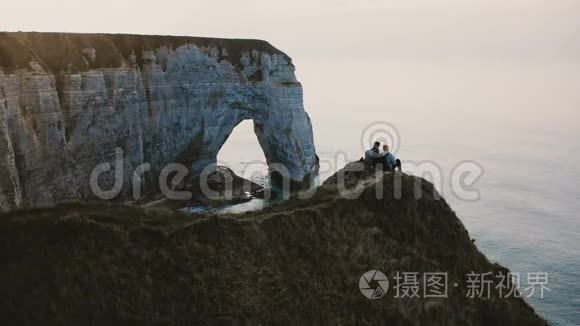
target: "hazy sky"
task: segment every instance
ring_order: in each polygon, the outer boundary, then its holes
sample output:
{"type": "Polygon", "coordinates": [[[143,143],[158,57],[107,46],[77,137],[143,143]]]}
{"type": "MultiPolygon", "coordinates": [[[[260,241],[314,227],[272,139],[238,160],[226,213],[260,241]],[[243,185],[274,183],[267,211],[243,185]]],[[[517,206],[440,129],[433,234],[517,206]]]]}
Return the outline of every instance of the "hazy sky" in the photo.
{"type": "Polygon", "coordinates": [[[376,0],[353,1],[337,0],[298,0],[290,1],[250,0],[192,1],[102,0],[98,1],[66,0],[39,1],[35,0],[2,0],[3,15],[0,24],[0,30],[135,33],[251,38],[266,39],[295,57],[324,55],[347,56],[357,55],[386,57],[435,56],[443,58],[473,56],[527,56],[537,58],[556,55],[572,57],[580,55],[580,0],[414,0],[410,1],[376,0]]]}
{"type": "Polygon", "coordinates": [[[482,112],[493,112],[484,118],[498,120],[507,112],[514,112],[519,117],[541,121],[545,118],[570,123],[580,117],[580,11],[580,0],[348,0],[305,0],[283,1],[261,0],[180,1],[114,0],[87,1],[77,0],[1,0],[2,15],[0,30],[162,34],[265,39],[291,56],[296,64],[298,77],[305,87],[306,106],[316,125],[322,124],[330,110],[336,115],[355,109],[371,112],[383,112],[391,118],[410,112],[409,118],[414,119],[413,111],[434,116],[453,112],[454,118],[463,119],[457,114],[468,111],[467,120],[482,117],[482,112]]]}

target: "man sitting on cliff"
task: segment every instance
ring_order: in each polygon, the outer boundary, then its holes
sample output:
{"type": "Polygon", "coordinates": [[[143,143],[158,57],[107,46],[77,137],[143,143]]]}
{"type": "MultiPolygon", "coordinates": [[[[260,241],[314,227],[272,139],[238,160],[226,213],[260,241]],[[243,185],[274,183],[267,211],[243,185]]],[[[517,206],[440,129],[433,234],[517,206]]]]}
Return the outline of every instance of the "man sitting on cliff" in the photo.
{"type": "Polygon", "coordinates": [[[364,162],[368,164],[374,165],[378,163],[380,163],[381,157],[381,155],[379,151],[380,143],[381,142],[376,141],[371,149],[367,150],[365,154],[364,162]]]}
{"type": "Polygon", "coordinates": [[[402,171],[401,165],[401,161],[394,156],[389,150],[389,146],[387,145],[383,145],[383,153],[382,151],[380,160],[383,165],[383,170],[387,171],[392,170],[396,170],[394,169],[398,167],[399,171],[402,171]]]}

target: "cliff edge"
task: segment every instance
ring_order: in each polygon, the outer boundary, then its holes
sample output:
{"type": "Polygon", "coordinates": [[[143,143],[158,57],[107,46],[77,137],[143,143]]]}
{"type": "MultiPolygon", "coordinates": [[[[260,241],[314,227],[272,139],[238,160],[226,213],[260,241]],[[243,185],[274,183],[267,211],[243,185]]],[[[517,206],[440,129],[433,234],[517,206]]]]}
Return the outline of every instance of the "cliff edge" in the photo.
{"type": "Polygon", "coordinates": [[[472,242],[466,229],[444,200],[436,200],[434,185],[416,177],[387,173],[375,178],[373,172],[364,171],[333,176],[308,199],[292,198],[283,204],[259,211],[237,215],[187,215],[151,209],[147,210],[127,207],[66,205],[49,209],[19,210],[0,216],[0,294],[0,318],[10,324],[45,324],[234,325],[547,325],[521,298],[502,298],[493,285],[490,298],[467,298],[466,274],[471,273],[508,273],[506,268],[489,262],[472,242]],[[392,286],[381,299],[371,300],[362,295],[359,286],[360,276],[371,269],[384,272],[392,282],[397,272],[447,272],[449,284],[458,283],[457,287],[449,286],[446,298],[396,298],[392,286]],[[346,199],[337,185],[344,182],[353,199],[346,199]],[[422,187],[421,199],[415,195],[417,181],[422,187]],[[377,198],[376,187],[382,189],[382,196],[377,198]]]}

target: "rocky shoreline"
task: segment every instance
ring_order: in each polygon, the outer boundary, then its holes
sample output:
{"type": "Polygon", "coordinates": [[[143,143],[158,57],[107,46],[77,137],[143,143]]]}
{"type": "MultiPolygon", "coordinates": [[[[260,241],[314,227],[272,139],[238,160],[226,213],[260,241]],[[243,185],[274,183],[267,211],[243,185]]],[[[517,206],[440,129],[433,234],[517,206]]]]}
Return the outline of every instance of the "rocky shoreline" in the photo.
{"type": "Polygon", "coordinates": [[[178,210],[189,207],[201,206],[209,208],[220,208],[247,202],[256,199],[274,199],[277,195],[268,188],[266,188],[250,180],[241,177],[234,172],[229,168],[222,166],[217,166],[215,171],[210,174],[205,182],[206,188],[209,196],[200,189],[200,180],[187,178],[182,183],[175,187],[175,191],[185,191],[191,193],[191,199],[185,200],[172,200],[167,198],[162,194],[147,198],[137,203],[129,203],[127,204],[143,208],[157,207],[178,210]]]}

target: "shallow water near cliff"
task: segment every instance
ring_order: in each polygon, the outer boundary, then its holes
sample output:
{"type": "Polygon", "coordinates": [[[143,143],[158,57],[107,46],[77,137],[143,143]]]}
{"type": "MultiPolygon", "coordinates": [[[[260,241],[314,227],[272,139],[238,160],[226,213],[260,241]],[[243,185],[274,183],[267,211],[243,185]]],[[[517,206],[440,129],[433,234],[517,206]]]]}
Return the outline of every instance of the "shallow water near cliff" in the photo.
{"type": "Polygon", "coordinates": [[[272,202],[264,199],[257,198],[246,202],[233,205],[228,205],[221,207],[209,207],[200,205],[198,206],[192,206],[184,208],[182,211],[189,213],[223,213],[221,214],[231,213],[235,214],[258,210],[262,209],[269,206],[273,204],[272,202]]]}
{"type": "MultiPolygon", "coordinates": [[[[210,207],[201,205],[189,206],[181,209],[181,211],[188,213],[207,213],[230,214],[238,214],[247,212],[260,210],[284,201],[280,197],[281,193],[281,189],[272,189],[272,190],[279,195],[274,198],[269,199],[261,198],[253,198],[245,202],[230,205],[226,205],[214,207],[210,207]]],[[[267,169],[262,171],[262,170],[255,171],[250,175],[247,174],[247,170],[245,170],[246,164],[247,163],[241,162],[237,164],[230,165],[230,167],[234,167],[237,169],[236,173],[244,174],[247,179],[265,188],[271,189],[271,184],[268,176],[267,169]]],[[[246,129],[243,126],[242,129],[246,129]]]]}
{"type": "MultiPolygon", "coordinates": [[[[357,160],[362,155],[361,136],[375,121],[386,121],[395,126],[400,136],[400,148],[397,154],[403,161],[403,168],[427,161],[434,162],[441,170],[442,180],[435,185],[465,225],[478,246],[492,262],[497,262],[526,277],[527,273],[544,272],[549,274],[548,289],[543,298],[536,295],[526,300],[553,325],[580,325],[580,218],[580,201],[577,182],[580,178],[580,134],[574,122],[579,120],[577,108],[580,103],[580,96],[576,88],[580,83],[580,66],[576,63],[508,63],[500,62],[452,63],[446,62],[430,65],[419,62],[364,62],[345,59],[332,61],[325,60],[297,62],[298,74],[306,89],[306,109],[312,120],[318,154],[321,160],[320,179],[324,180],[350,161],[357,160]],[[483,175],[474,186],[481,196],[477,201],[466,201],[456,197],[449,187],[450,177],[455,166],[465,160],[477,162],[483,169],[483,175]],[[364,86],[353,85],[352,80],[365,80],[364,86]]],[[[265,160],[254,134],[251,121],[246,121],[237,127],[220,152],[218,160],[242,176],[248,177],[248,163],[265,160]]]]}

